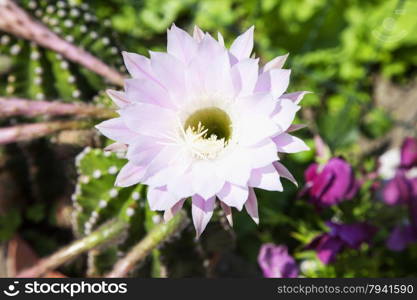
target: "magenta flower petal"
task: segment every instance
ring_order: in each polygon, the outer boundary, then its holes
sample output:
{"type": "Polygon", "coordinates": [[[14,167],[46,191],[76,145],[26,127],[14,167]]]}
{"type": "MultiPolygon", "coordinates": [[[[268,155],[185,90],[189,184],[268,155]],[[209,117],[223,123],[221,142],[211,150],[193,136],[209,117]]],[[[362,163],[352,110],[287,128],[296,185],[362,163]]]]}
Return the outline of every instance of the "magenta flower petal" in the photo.
{"type": "Polygon", "coordinates": [[[298,277],[299,269],[293,257],[288,254],[288,250],[286,246],[277,245],[271,244],[264,244],[261,248],[258,257],[258,263],[261,268],[263,272],[264,277],[273,278],[293,278],[298,277]]]}
{"type": "Polygon", "coordinates": [[[148,185],[148,199],[151,210],[165,210],[165,219],[169,219],[182,207],[184,200],[191,197],[193,220],[198,236],[202,233],[213,213],[215,200],[218,199],[230,223],[233,208],[241,210],[244,206],[253,220],[259,222],[257,202],[253,187],[274,191],[283,191],[280,176],[295,182],[292,175],[281,163],[277,163],[279,152],[294,153],[309,149],[301,139],[288,134],[296,114],[300,108],[299,103],[305,92],[285,93],[288,88],[291,70],[281,69],[288,55],[277,57],[262,69],[258,59],[251,58],[254,42],[254,27],[250,28],[233,42],[229,50],[226,46],[220,33],[217,40],[196,26],[192,36],[174,25],[167,32],[167,52],[150,52],[150,58],[140,55],[126,52],[122,53],[126,67],[132,78],[126,79],[124,91],[107,91],[110,97],[118,107],[119,117],[97,125],[98,130],[116,143],[108,149],[116,151],[126,151],[127,164],[122,168],[115,183],[120,186],[129,186],[139,183],[148,185]]]}
{"type": "Polygon", "coordinates": [[[383,195],[384,202],[389,205],[393,205],[404,204],[409,202],[412,195],[413,188],[410,181],[405,176],[402,172],[398,172],[395,177],[387,182],[382,191],[383,195]]]}
{"type": "Polygon", "coordinates": [[[405,139],[401,148],[401,166],[408,169],[412,167],[417,166],[417,139],[415,138],[409,137],[405,139]]]}
{"type": "Polygon", "coordinates": [[[306,170],[305,175],[307,184],[305,193],[310,197],[311,202],[318,206],[329,206],[337,204],[344,200],[353,198],[357,191],[359,186],[354,176],[353,168],[344,160],[340,158],[331,158],[325,165],[321,166],[313,164],[306,170]]]}

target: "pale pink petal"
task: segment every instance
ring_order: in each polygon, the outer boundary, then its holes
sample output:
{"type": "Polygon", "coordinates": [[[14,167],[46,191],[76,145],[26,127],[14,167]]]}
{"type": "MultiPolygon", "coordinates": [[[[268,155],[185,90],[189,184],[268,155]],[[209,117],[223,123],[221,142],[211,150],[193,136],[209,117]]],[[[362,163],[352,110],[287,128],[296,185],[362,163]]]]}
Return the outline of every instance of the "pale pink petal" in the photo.
{"type": "Polygon", "coordinates": [[[271,165],[265,167],[253,170],[251,176],[249,180],[249,186],[263,189],[271,191],[283,191],[283,189],[278,172],[277,173],[276,169],[271,165]]]}
{"type": "Polygon", "coordinates": [[[279,159],[278,156],[276,144],[269,138],[251,147],[248,147],[247,151],[249,151],[250,163],[253,168],[258,168],[266,166],[279,159]]]}
{"type": "Polygon", "coordinates": [[[245,186],[239,186],[234,184],[228,183],[226,183],[222,189],[217,193],[218,198],[223,202],[229,206],[237,208],[240,212],[245,202],[248,197],[248,188],[245,186]]]}
{"type": "Polygon", "coordinates": [[[260,74],[255,88],[255,92],[271,92],[275,99],[280,97],[286,90],[289,84],[291,70],[285,69],[273,69],[266,72],[260,74]]]}
{"type": "Polygon", "coordinates": [[[296,114],[300,108],[301,107],[297,105],[291,101],[287,99],[279,99],[276,109],[276,112],[273,113],[273,120],[278,124],[282,131],[286,131],[290,126],[292,123],[294,119],[296,114]]]}
{"type": "Polygon", "coordinates": [[[127,151],[128,147],[126,144],[118,142],[116,142],[109,145],[104,148],[104,151],[116,152],[123,151],[127,151]]]}
{"type": "Polygon", "coordinates": [[[257,198],[253,188],[249,188],[249,195],[245,204],[246,211],[247,211],[250,216],[256,224],[259,224],[259,222],[258,207],[257,198]]]}
{"type": "Polygon", "coordinates": [[[196,54],[197,48],[197,43],[188,33],[181,29],[177,27],[173,23],[172,28],[168,30],[167,39],[168,40],[167,47],[167,52],[185,63],[186,63],[196,54]]]}
{"type": "Polygon", "coordinates": [[[216,176],[216,172],[215,165],[211,162],[202,160],[194,162],[192,169],[191,182],[192,187],[195,194],[198,194],[204,198],[207,199],[214,196],[218,192],[221,190],[225,183],[224,178],[216,176]]]}
{"type": "Polygon", "coordinates": [[[146,78],[158,82],[152,70],[151,66],[150,59],[144,56],[135,53],[131,53],[123,51],[122,54],[126,68],[133,78],[142,79],[146,78]]]}
{"type": "Polygon", "coordinates": [[[158,137],[165,137],[173,132],[177,125],[176,116],[173,111],[154,105],[142,103],[135,103],[126,108],[121,109],[119,112],[124,121],[129,129],[140,134],[158,137]]]}
{"type": "Polygon", "coordinates": [[[296,92],[284,94],[279,98],[285,99],[289,99],[295,103],[295,104],[299,104],[304,96],[305,95],[310,93],[312,92],[304,91],[298,91],[300,92],[296,92]]]}
{"type": "MultiPolygon", "coordinates": [[[[152,177],[162,170],[173,164],[178,156],[179,148],[177,145],[171,145],[167,146],[164,146],[161,150],[155,157],[148,165],[143,181],[145,184],[149,184],[148,180],[151,180],[152,177]]],[[[182,165],[181,168],[186,168],[186,165],[182,165]]]]}
{"type": "Polygon", "coordinates": [[[167,90],[171,96],[171,101],[178,104],[182,102],[182,97],[184,97],[186,93],[185,88],[185,81],[184,64],[180,60],[173,56],[167,53],[158,52],[154,52],[150,51],[151,59],[151,65],[153,70],[162,84],[167,90]]]}
{"type": "Polygon", "coordinates": [[[203,39],[205,34],[204,33],[196,24],[194,27],[193,33],[193,37],[197,42],[201,42],[203,39]]]}
{"type": "Polygon", "coordinates": [[[269,93],[256,93],[250,95],[238,98],[235,104],[238,109],[243,112],[247,113],[251,115],[255,114],[259,114],[265,116],[269,116],[276,109],[277,105],[277,101],[273,99],[272,95],[269,93]]]}
{"type": "Polygon", "coordinates": [[[175,197],[166,190],[166,187],[152,188],[148,187],[147,197],[149,204],[151,210],[165,211],[165,210],[169,209],[174,206],[177,202],[181,200],[175,197]]]}
{"type": "Polygon", "coordinates": [[[216,165],[216,175],[221,178],[223,178],[227,181],[234,184],[242,186],[246,186],[250,176],[251,169],[252,169],[249,162],[250,158],[247,151],[241,151],[237,150],[231,155],[218,161],[216,165]]]}
{"type": "Polygon", "coordinates": [[[220,200],[220,205],[224,212],[226,218],[230,225],[231,226],[233,227],[233,222],[232,211],[231,207],[221,201],[220,200]]]}
{"type": "Polygon", "coordinates": [[[127,162],[123,167],[118,174],[116,178],[115,185],[118,186],[123,187],[127,187],[132,185],[137,184],[141,181],[145,172],[145,168],[143,166],[139,166],[134,164],[130,162],[127,162]]]}
{"type": "Polygon", "coordinates": [[[197,194],[192,197],[192,216],[197,238],[199,237],[206,227],[211,218],[213,214],[215,199],[215,197],[212,197],[206,200],[197,194]]]}
{"type": "Polygon", "coordinates": [[[139,102],[144,103],[156,105],[168,108],[172,108],[175,107],[174,103],[172,102],[169,94],[166,89],[159,84],[154,81],[148,80],[131,79],[127,79],[125,82],[125,93],[127,97],[131,103],[135,103],[139,102]]]}
{"type": "Polygon", "coordinates": [[[307,127],[307,125],[303,124],[292,124],[287,130],[286,132],[294,132],[307,127]]]}
{"type": "Polygon", "coordinates": [[[163,217],[164,217],[164,221],[167,222],[173,218],[182,208],[185,201],[185,199],[178,201],[174,206],[173,206],[169,209],[165,210],[163,217]]]}
{"type": "Polygon", "coordinates": [[[192,185],[190,184],[192,181],[192,176],[191,171],[190,173],[186,173],[175,177],[170,179],[168,182],[167,187],[168,191],[173,194],[177,197],[180,198],[184,198],[192,196],[194,193],[192,185]]]}
{"type": "Polygon", "coordinates": [[[287,54],[280,56],[277,57],[270,61],[271,62],[266,63],[263,69],[263,72],[266,72],[273,69],[281,69],[285,63],[286,60],[289,54],[287,52],[287,54]]]}
{"type": "Polygon", "coordinates": [[[107,94],[115,104],[119,107],[123,107],[129,104],[130,104],[130,100],[128,99],[126,94],[123,92],[109,89],[105,91],[107,94]]]}
{"type": "Polygon", "coordinates": [[[251,54],[253,47],[254,26],[251,26],[246,32],[241,35],[237,37],[230,47],[230,51],[234,56],[240,60],[245,58],[249,58],[251,54]]]}
{"type": "Polygon", "coordinates": [[[300,139],[294,136],[290,135],[286,133],[282,133],[272,139],[275,144],[276,144],[278,152],[291,153],[298,153],[298,152],[310,150],[310,148],[300,139]]]}
{"type": "Polygon", "coordinates": [[[250,58],[239,61],[238,63],[234,64],[231,70],[233,81],[236,90],[240,96],[245,96],[250,95],[253,93],[258,77],[259,67],[258,62],[259,64],[259,59],[248,59],[250,58]]]}
{"type": "Polygon", "coordinates": [[[274,162],[273,165],[278,172],[280,177],[284,177],[285,178],[292,182],[292,183],[298,187],[298,183],[297,182],[293,176],[285,166],[279,162],[274,162]]]}
{"type": "Polygon", "coordinates": [[[225,46],[224,39],[221,33],[219,31],[218,33],[218,40],[219,44],[223,47],[225,46]]]}
{"type": "Polygon", "coordinates": [[[269,137],[281,132],[278,126],[272,120],[267,117],[263,116],[259,114],[255,115],[245,114],[240,115],[242,118],[238,126],[239,141],[243,145],[253,145],[269,137]]]}
{"type": "Polygon", "coordinates": [[[105,121],[95,126],[103,135],[110,139],[127,144],[131,143],[134,138],[136,137],[136,133],[129,129],[122,118],[114,118],[105,121]]]}

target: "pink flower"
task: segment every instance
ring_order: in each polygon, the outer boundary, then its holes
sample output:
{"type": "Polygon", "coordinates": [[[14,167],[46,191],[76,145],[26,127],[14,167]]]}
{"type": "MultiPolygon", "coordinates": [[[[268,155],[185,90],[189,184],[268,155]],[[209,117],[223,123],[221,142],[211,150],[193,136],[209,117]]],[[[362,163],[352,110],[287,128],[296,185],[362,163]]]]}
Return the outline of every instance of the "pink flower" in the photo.
{"type": "Polygon", "coordinates": [[[308,150],[304,142],[290,134],[297,126],[291,126],[304,92],[284,94],[289,84],[290,70],[282,68],[287,56],[279,56],[260,69],[259,59],[252,57],[254,27],[252,27],[234,41],[229,49],[225,48],[222,36],[217,39],[195,27],[193,37],[174,25],[168,31],[167,52],[150,52],[150,58],[132,53],[123,53],[125,64],[132,78],[125,80],[124,92],[110,90],[108,94],[119,108],[120,117],[103,122],[97,126],[101,133],[118,143],[111,148],[127,147],[127,163],[118,174],[116,185],[125,187],[139,183],[148,185],[148,199],[151,209],[165,211],[165,218],[169,219],[181,208],[186,198],[192,197],[192,215],[198,237],[202,232],[212,216],[216,198],[220,200],[220,204],[231,222],[231,206],[241,210],[244,206],[251,217],[258,223],[257,199],[254,191],[254,187],[274,191],[283,191],[280,176],[295,182],[288,170],[279,161],[278,152],[293,153],[308,150]]]}
{"type": "Polygon", "coordinates": [[[325,165],[321,165],[314,163],[309,166],[305,173],[306,183],[306,187],[303,192],[303,194],[307,194],[311,202],[318,207],[324,207],[338,204],[344,200],[353,198],[358,190],[359,184],[355,178],[353,169],[344,159],[336,157],[330,159],[325,165]]]}
{"type": "Polygon", "coordinates": [[[407,169],[417,166],[417,138],[407,137],[404,141],[401,148],[401,166],[407,169]]]}
{"type": "Polygon", "coordinates": [[[271,243],[262,245],[258,257],[258,263],[261,268],[263,272],[264,277],[271,278],[293,278],[298,277],[299,269],[293,257],[288,254],[288,250],[286,246],[279,245],[275,245],[271,243]]]}

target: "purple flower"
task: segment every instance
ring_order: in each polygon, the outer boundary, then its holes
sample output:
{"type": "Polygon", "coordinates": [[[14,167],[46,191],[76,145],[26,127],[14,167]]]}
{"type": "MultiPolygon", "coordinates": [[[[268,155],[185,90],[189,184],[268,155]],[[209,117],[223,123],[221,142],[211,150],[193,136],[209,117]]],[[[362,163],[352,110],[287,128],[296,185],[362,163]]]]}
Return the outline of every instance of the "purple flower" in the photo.
{"type": "Polygon", "coordinates": [[[392,205],[397,204],[403,204],[407,205],[411,224],[409,225],[395,227],[392,231],[386,242],[388,248],[393,251],[402,251],[411,243],[417,242],[417,178],[408,179],[400,170],[395,177],[387,183],[383,191],[384,199],[385,202],[392,205]]]}
{"type": "Polygon", "coordinates": [[[326,225],[330,228],[330,232],[325,233],[318,236],[306,247],[309,249],[316,249],[318,257],[325,265],[335,261],[337,254],[347,248],[358,249],[361,244],[370,241],[377,231],[376,227],[373,226],[366,223],[344,224],[340,224],[332,222],[326,222],[326,225]]]}
{"type": "Polygon", "coordinates": [[[406,226],[398,226],[393,229],[391,233],[386,242],[386,245],[390,250],[395,251],[401,251],[405,249],[409,244],[417,241],[417,233],[412,226],[408,225],[404,225],[406,226]]]}
{"type": "Polygon", "coordinates": [[[389,205],[407,204],[411,198],[413,193],[413,189],[411,181],[407,178],[402,171],[398,171],[393,179],[389,180],[385,185],[382,192],[384,202],[389,205]]]}
{"type": "Polygon", "coordinates": [[[298,276],[299,269],[293,257],[290,255],[288,253],[287,247],[282,245],[275,245],[271,243],[262,245],[258,257],[258,262],[263,272],[264,277],[273,278],[294,278],[298,276]]]}
{"type": "Polygon", "coordinates": [[[417,139],[411,137],[407,137],[404,141],[401,148],[401,166],[407,169],[417,166],[417,139]]]}
{"type": "Polygon", "coordinates": [[[307,184],[304,193],[308,194],[310,201],[317,206],[329,206],[337,204],[346,199],[351,199],[356,193],[358,189],[358,182],[356,181],[352,167],[342,158],[332,158],[324,165],[320,165],[316,163],[309,166],[305,173],[305,176],[307,184]]]}

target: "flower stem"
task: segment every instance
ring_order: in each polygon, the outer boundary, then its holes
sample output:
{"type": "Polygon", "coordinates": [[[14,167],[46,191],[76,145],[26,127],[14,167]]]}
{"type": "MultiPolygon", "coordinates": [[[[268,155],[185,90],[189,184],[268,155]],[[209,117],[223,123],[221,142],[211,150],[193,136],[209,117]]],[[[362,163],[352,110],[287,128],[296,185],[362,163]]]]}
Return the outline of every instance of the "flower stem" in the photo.
{"type": "Polygon", "coordinates": [[[10,127],[0,128],[0,145],[15,142],[28,140],[41,137],[63,130],[69,130],[78,129],[89,128],[94,124],[90,121],[80,120],[69,120],[67,121],[58,121],[42,122],[31,124],[27,124],[12,126],[10,127]]]}
{"type": "Polygon", "coordinates": [[[81,254],[87,251],[105,243],[117,237],[126,229],[127,225],[126,221],[118,217],[117,219],[105,224],[89,235],[76,241],[65,247],[48,257],[43,259],[36,265],[19,273],[17,277],[40,277],[49,271],[53,270],[81,254]]]}
{"type": "Polygon", "coordinates": [[[114,118],[117,114],[112,109],[79,103],[65,103],[58,101],[40,101],[16,98],[6,98],[0,97],[0,117],[8,117],[22,115],[30,117],[45,115],[55,116],[62,115],[75,115],[78,117],[83,117],[87,116],[102,119],[114,118]]]}
{"type": "Polygon", "coordinates": [[[7,32],[16,36],[33,42],[43,47],[47,48],[60,54],[69,60],[82,65],[88,69],[106,78],[114,84],[121,86],[123,86],[123,75],[100,60],[88,52],[66,41],[50,30],[43,24],[32,19],[27,13],[11,0],[2,0],[0,3],[0,30],[7,32]]]}
{"type": "Polygon", "coordinates": [[[132,248],[126,256],[117,262],[112,271],[106,276],[110,278],[126,277],[128,273],[154,249],[170,237],[184,228],[188,221],[187,214],[183,211],[179,211],[171,220],[166,223],[162,223],[156,226],[150,231],[148,235],[132,248]]]}

